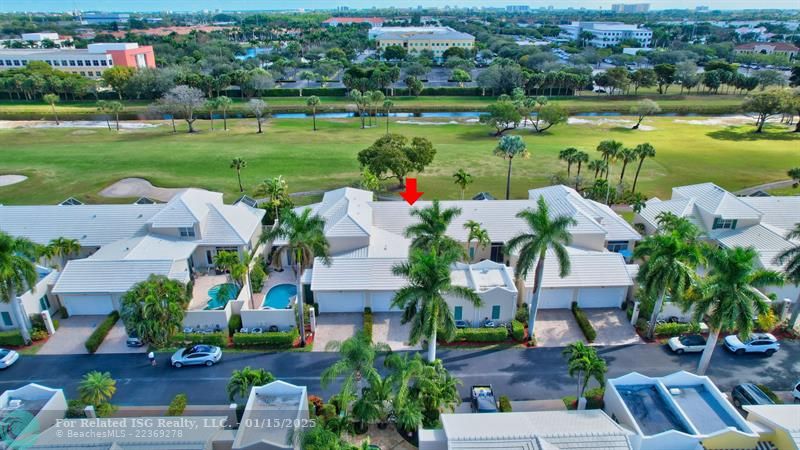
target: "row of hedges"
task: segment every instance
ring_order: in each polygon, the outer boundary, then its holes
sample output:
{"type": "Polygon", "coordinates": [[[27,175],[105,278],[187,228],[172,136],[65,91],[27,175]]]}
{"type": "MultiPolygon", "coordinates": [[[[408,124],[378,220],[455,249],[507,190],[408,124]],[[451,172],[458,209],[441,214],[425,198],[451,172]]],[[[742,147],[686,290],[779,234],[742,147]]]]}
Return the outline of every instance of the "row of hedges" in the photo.
{"type": "Polygon", "coordinates": [[[225,332],[215,332],[213,333],[178,333],[174,336],[173,341],[176,345],[194,345],[203,344],[223,347],[227,346],[227,337],[225,332]]]}
{"type": "Polygon", "coordinates": [[[696,323],[662,323],[660,324],[656,324],[655,329],[655,335],[662,337],[672,337],[690,333],[700,333],[700,326],[696,323]]]}
{"type": "Polygon", "coordinates": [[[504,327],[500,327],[496,328],[466,328],[457,330],[454,341],[459,342],[495,342],[506,341],[508,338],[508,330],[504,327]]]}
{"type": "Polygon", "coordinates": [[[525,337],[525,327],[523,323],[515,319],[512,323],[512,338],[517,341],[523,341],[525,337]]]}
{"type": "Polygon", "coordinates": [[[596,332],[587,317],[584,311],[578,306],[577,302],[573,302],[571,308],[574,316],[585,337],[589,343],[593,342],[596,337],[596,332]]]}
{"type": "Polygon", "coordinates": [[[119,313],[116,311],[112,311],[92,333],[85,343],[85,347],[89,353],[95,353],[104,340],[107,335],[119,319],[119,313]]]}
{"type": "Polygon", "coordinates": [[[233,337],[233,342],[236,347],[265,347],[273,349],[285,349],[292,348],[295,342],[299,337],[299,332],[297,328],[293,328],[292,330],[284,332],[270,332],[259,334],[236,333],[233,337]]]}
{"type": "Polygon", "coordinates": [[[373,335],[373,315],[370,307],[365,307],[363,315],[363,329],[366,336],[371,340],[373,335]]]}
{"type": "Polygon", "coordinates": [[[0,331],[0,346],[5,347],[16,347],[25,345],[23,338],[19,330],[13,330],[9,331],[0,331]]]}

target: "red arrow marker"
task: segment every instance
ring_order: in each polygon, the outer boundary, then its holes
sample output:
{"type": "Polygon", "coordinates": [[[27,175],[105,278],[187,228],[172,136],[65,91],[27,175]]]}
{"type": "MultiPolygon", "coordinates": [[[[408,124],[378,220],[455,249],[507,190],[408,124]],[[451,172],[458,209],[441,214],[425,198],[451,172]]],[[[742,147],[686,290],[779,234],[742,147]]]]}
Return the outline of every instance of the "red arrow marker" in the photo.
{"type": "Polygon", "coordinates": [[[416,178],[406,178],[406,191],[399,193],[409,204],[409,205],[413,205],[425,192],[417,192],[417,182],[416,178]]]}

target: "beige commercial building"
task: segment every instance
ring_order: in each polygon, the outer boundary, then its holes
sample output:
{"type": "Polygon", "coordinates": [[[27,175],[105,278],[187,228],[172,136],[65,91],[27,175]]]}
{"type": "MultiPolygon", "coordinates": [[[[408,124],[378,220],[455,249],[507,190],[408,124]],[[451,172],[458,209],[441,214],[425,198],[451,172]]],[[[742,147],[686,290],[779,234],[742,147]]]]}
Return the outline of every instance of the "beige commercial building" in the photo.
{"type": "Polygon", "coordinates": [[[389,46],[399,46],[404,48],[410,53],[416,53],[426,50],[432,51],[436,59],[442,59],[445,51],[451,47],[462,48],[466,50],[473,50],[475,43],[475,37],[469,34],[457,31],[449,27],[382,27],[369,30],[369,37],[377,42],[378,49],[383,49],[389,46]]]}

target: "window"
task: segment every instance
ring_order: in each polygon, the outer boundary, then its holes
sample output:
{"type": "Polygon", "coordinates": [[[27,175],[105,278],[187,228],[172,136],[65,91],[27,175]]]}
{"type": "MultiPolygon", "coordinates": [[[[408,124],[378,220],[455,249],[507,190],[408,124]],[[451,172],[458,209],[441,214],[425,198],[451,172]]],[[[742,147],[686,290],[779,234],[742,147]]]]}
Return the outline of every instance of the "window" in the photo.
{"type": "Polygon", "coordinates": [[[490,258],[493,262],[502,263],[504,262],[503,247],[503,242],[491,242],[491,249],[490,258]]]}
{"type": "Polygon", "coordinates": [[[475,254],[475,248],[470,246],[469,251],[469,257],[471,261],[474,258],[475,254]]]}
{"type": "Polygon", "coordinates": [[[106,60],[101,60],[100,62],[101,66],[106,66],[107,64],[106,60]]]}
{"type": "Polygon", "coordinates": [[[97,60],[93,60],[92,63],[93,66],[99,66],[99,61],[97,60]]]}
{"type": "Polygon", "coordinates": [[[69,65],[73,67],[77,65],[76,64],[75,60],[69,60],[69,65]]]}
{"type": "Polygon", "coordinates": [[[84,65],[84,61],[82,60],[77,60],[77,64],[78,66],[82,66],[84,65]]]}
{"type": "Polygon", "coordinates": [[[195,231],[193,227],[181,227],[180,226],[179,231],[181,237],[195,237],[195,231]]]}
{"type": "Polygon", "coordinates": [[[8,327],[13,326],[13,322],[12,320],[9,312],[3,312],[0,314],[2,317],[3,325],[8,327]]]}
{"type": "Polygon", "coordinates": [[[715,218],[711,229],[736,229],[737,221],[736,219],[729,219],[715,218]]]}
{"type": "Polygon", "coordinates": [[[61,66],[67,66],[68,64],[67,60],[61,60],[61,66]]]}
{"type": "Polygon", "coordinates": [[[4,61],[2,60],[0,60],[0,66],[4,66],[4,61]]]}
{"type": "Polygon", "coordinates": [[[40,298],[39,301],[40,306],[41,310],[49,310],[51,305],[46,295],[40,298]]]}
{"type": "Polygon", "coordinates": [[[492,308],[492,317],[491,315],[492,320],[499,320],[500,318],[501,305],[493,305],[492,308]]]}
{"type": "Polygon", "coordinates": [[[609,251],[618,253],[624,250],[627,250],[628,246],[628,241],[608,241],[607,246],[608,247],[606,247],[609,251]]]}
{"type": "Polygon", "coordinates": [[[454,309],[454,320],[462,320],[463,308],[462,306],[455,306],[454,309]]]}

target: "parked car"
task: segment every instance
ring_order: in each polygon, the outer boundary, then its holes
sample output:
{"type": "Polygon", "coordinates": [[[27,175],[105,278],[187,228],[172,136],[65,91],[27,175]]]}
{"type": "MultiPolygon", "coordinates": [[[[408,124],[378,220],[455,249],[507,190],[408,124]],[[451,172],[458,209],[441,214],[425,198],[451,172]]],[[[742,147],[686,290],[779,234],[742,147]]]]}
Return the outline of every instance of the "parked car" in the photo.
{"type": "Polygon", "coordinates": [[[746,383],[735,386],[732,392],[732,402],[737,408],[741,408],[744,405],[769,405],[774,403],[763,391],[754,384],[746,383]]]}
{"type": "Polygon", "coordinates": [[[222,354],[220,347],[207,345],[194,345],[179,350],[174,353],[171,358],[171,363],[173,367],[179,368],[186,365],[202,365],[211,366],[220,361],[222,354]]]}
{"type": "Polygon", "coordinates": [[[130,334],[126,340],[126,346],[129,347],[136,348],[144,346],[144,342],[139,339],[139,337],[134,334],[130,334]]]}
{"type": "Polygon", "coordinates": [[[0,348],[0,369],[5,369],[9,367],[15,363],[19,358],[19,354],[13,350],[0,348]]]}
{"type": "Polygon", "coordinates": [[[466,321],[462,320],[455,320],[455,327],[458,329],[464,329],[468,327],[468,323],[466,321]]]}
{"type": "Polygon", "coordinates": [[[473,413],[489,413],[498,412],[497,402],[494,395],[493,390],[491,385],[474,385],[471,389],[471,408],[473,413]]]}
{"type": "Polygon", "coordinates": [[[780,345],[777,340],[772,334],[766,333],[755,333],[743,342],[735,335],[729,335],[724,340],[724,346],[729,350],[739,355],[747,353],[762,353],[771,355],[780,349],[780,345]]]}
{"type": "Polygon", "coordinates": [[[669,339],[668,344],[672,351],[678,354],[682,354],[686,352],[702,352],[706,344],[706,339],[702,336],[698,334],[692,334],[683,336],[673,337],[669,339]]]}

